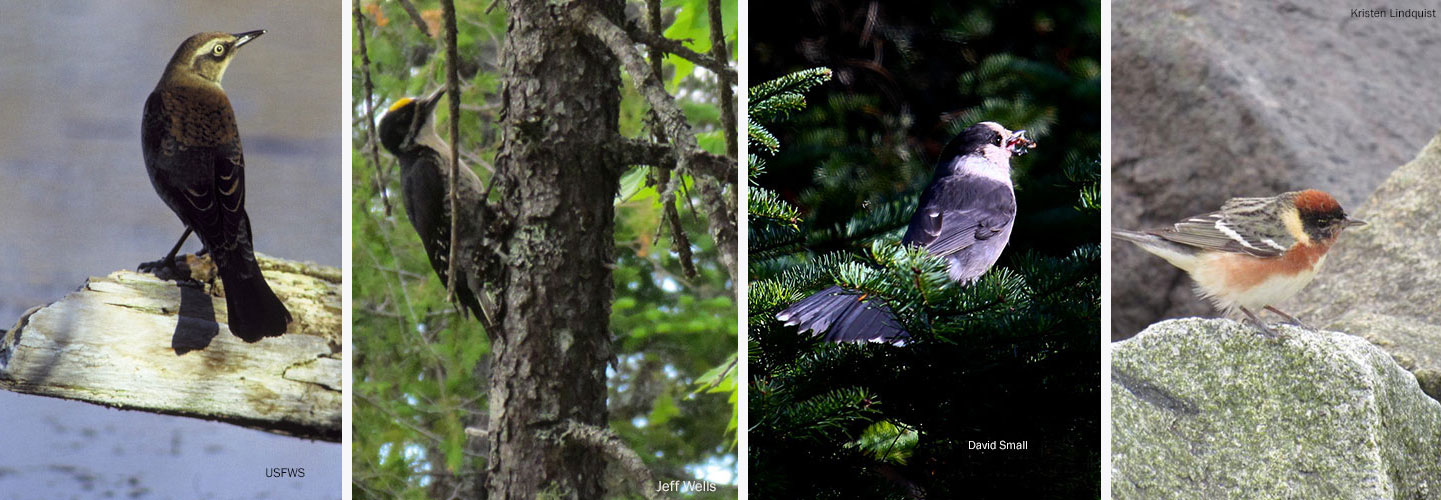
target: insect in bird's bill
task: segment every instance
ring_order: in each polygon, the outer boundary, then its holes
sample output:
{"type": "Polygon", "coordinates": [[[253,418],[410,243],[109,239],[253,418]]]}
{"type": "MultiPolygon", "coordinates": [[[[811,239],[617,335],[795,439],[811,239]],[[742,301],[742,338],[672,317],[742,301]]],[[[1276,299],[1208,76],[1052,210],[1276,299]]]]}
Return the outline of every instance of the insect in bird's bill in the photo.
{"type": "Polygon", "coordinates": [[[252,226],[245,209],[245,167],[240,137],[231,105],[220,81],[238,50],[266,32],[261,30],[236,34],[210,32],[193,35],[181,44],[167,65],[161,79],[145,103],[142,126],[142,147],[145,164],[155,191],[184,224],[186,231],[164,259],[141,266],[142,271],[173,267],[175,255],[192,232],[198,236],[216,267],[225,292],[229,330],[248,343],[285,333],[293,317],[269,287],[254,256],[252,226]]]}
{"type": "Polygon", "coordinates": [[[1276,304],[1294,295],[1311,282],[1324,262],[1326,254],[1345,228],[1366,225],[1364,221],[1350,217],[1330,194],[1315,189],[1283,193],[1272,197],[1231,198],[1217,211],[1186,218],[1167,228],[1142,232],[1119,229],[1113,230],[1113,236],[1132,243],[1187,272],[1195,282],[1197,292],[1226,314],[1241,312],[1270,337],[1277,334],[1253,313],[1264,308],[1303,328],[1312,329],[1300,321],[1276,308],[1276,304]]]}
{"type": "MultiPolygon", "coordinates": [[[[942,151],[931,182],[922,194],[901,243],[919,246],[948,261],[950,279],[962,284],[974,282],[997,262],[1010,237],[1016,213],[1015,195],[1011,178],[1010,158],[1025,154],[1037,144],[1028,138],[1025,130],[1011,131],[994,122],[982,122],[971,126],[951,140],[942,151]]],[[[777,319],[788,325],[798,326],[801,332],[811,331],[829,341],[870,341],[901,342],[909,337],[887,306],[873,297],[837,286],[833,286],[799,301],[777,314],[777,319]]]]}

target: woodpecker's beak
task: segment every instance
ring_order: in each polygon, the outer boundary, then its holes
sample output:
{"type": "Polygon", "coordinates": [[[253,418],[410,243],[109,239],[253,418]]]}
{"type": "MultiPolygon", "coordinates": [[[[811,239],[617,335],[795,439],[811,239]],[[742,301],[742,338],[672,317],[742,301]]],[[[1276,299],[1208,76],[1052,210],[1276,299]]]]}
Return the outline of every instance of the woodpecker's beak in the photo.
{"type": "Polygon", "coordinates": [[[266,30],[255,30],[255,31],[233,34],[236,39],[233,45],[233,48],[238,48],[266,33],[266,30]]]}
{"type": "Polygon", "coordinates": [[[1034,148],[1038,145],[1026,137],[1026,130],[1018,130],[1013,133],[1011,137],[1007,139],[1006,146],[1014,156],[1022,156],[1029,152],[1030,149],[1034,148]]]}
{"type": "Polygon", "coordinates": [[[1364,226],[1368,224],[1366,221],[1349,217],[1344,220],[1345,227],[1355,227],[1364,226]]]}
{"type": "Polygon", "coordinates": [[[438,104],[441,98],[446,92],[446,87],[442,86],[427,96],[418,100],[417,104],[418,116],[427,116],[431,115],[438,104]]]}

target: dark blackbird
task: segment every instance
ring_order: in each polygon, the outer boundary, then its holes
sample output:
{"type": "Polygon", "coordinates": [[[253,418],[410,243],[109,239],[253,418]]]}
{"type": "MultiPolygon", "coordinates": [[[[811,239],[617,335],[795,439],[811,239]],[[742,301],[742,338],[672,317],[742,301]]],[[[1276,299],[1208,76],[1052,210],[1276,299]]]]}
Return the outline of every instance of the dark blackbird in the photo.
{"type": "MultiPolygon", "coordinates": [[[[993,122],[982,122],[969,127],[949,142],[940,155],[932,180],[921,196],[902,243],[920,246],[948,261],[950,279],[963,284],[976,280],[994,265],[1009,240],[1016,212],[1009,158],[1024,154],[1036,144],[1026,138],[1024,130],[1012,132],[993,122]]],[[[797,302],[776,316],[787,325],[797,325],[801,331],[811,331],[829,341],[902,341],[909,337],[886,305],[856,291],[833,286],[797,302]]]]}
{"type": "Polygon", "coordinates": [[[266,32],[261,30],[237,34],[214,32],[192,35],[176,50],[157,86],[146,101],[142,126],[142,145],[147,171],[158,194],[187,227],[185,232],[166,258],[158,263],[161,267],[172,266],[177,251],[192,231],[198,236],[216,266],[225,291],[229,330],[248,343],[285,333],[292,319],[290,313],[269,287],[254,257],[251,225],[245,210],[244,159],[234,114],[220,81],[236,50],[266,32]]]}
{"type": "MultiPolygon", "coordinates": [[[[422,99],[403,98],[392,105],[381,120],[378,130],[382,144],[400,162],[403,203],[410,222],[420,238],[432,267],[443,283],[448,283],[447,278],[452,226],[449,199],[450,164],[451,158],[448,145],[436,134],[433,113],[446,89],[442,88],[422,99]]],[[[458,279],[455,285],[456,300],[460,302],[463,312],[483,318],[484,312],[478,294],[480,285],[467,279],[458,279]]],[[[464,203],[482,200],[481,180],[468,168],[461,166],[457,184],[459,200],[464,203]]]]}

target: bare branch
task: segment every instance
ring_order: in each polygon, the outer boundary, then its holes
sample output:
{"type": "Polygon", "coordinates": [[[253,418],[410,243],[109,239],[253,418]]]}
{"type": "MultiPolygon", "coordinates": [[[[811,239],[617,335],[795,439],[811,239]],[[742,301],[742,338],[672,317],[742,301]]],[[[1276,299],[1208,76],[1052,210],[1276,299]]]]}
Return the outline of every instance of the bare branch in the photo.
{"type": "Polygon", "coordinates": [[[367,132],[369,152],[376,170],[375,185],[376,190],[380,195],[385,213],[388,217],[392,212],[386,188],[387,182],[384,176],[384,170],[378,154],[378,141],[375,128],[373,99],[374,91],[370,70],[370,62],[366,42],[364,17],[358,2],[353,7],[354,22],[358,34],[359,46],[362,59],[362,71],[365,96],[365,104],[366,112],[365,121],[367,132]]]}
{"type": "Polygon", "coordinates": [[[631,449],[615,434],[607,429],[570,420],[566,420],[562,425],[562,437],[573,443],[590,447],[607,455],[625,470],[635,484],[641,485],[638,489],[648,499],[653,500],[663,498],[651,485],[655,483],[651,473],[637,453],[631,449]]]}
{"type": "Polygon", "coordinates": [[[431,37],[430,31],[428,26],[419,12],[409,0],[398,0],[398,2],[409,16],[414,24],[416,25],[417,29],[428,37],[431,37]]]}
{"type": "MultiPolygon", "coordinates": [[[[739,189],[732,189],[732,196],[725,197],[725,186],[738,187],[738,176],[729,178],[696,179],[697,189],[707,210],[709,221],[708,225],[722,261],[726,265],[733,283],[737,278],[738,223],[737,210],[739,189]]],[[[735,96],[730,85],[723,82],[719,85],[722,128],[725,134],[727,151],[738,155],[738,127],[736,119],[735,96]]],[[[712,57],[721,60],[727,59],[729,53],[726,46],[720,0],[708,0],[708,8],[712,46],[712,57]]]]}
{"type": "Polygon", "coordinates": [[[460,89],[458,71],[459,60],[457,42],[457,27],[454,0],[441,0],[445,21],[445,40],[447,67],[447,91],[449,95],[450,121],[449,211],[451,221],[447,279],[447,293],[449,301],[453,303],[457,302],[456,290],[460,216],[458,203],[459,153],[459,133],[460,89]]]}
{"type": "MultiPolygon", "coordinates": [[[[638,91],[650,105],[663,130],[680,154],[676,158],[677,170],[685,171],[695,151],[699,150],[695,137],[682,112],[672,96],[667,92],[658,74],[649,67],[645,59],[635,47],[631,38],[616,25],[589,7],[579,2],[571,2],[568,11],[573,20],[603,43],[622,63],[638,91]]],[[[674,187],[662,189],[662,201],[667,202],[674,199],[674,187]]]]}
{"type": "Polygon", "coordinates": [[[718,75],[723,85],[734,85],[738,79],[736,70],[724,59],[719,59],[699,53],[686,47],[682,41],[666,38],[658,33],[653,33],[638,29],[632,28],[627,30],[627,34],[636,42],[643,44],[653,49],[659,49],[687,60],[718,75]]]}
{"type": "MultiPolygon", "coordinates": [[[[719,85],[722,127],[725,133],[728,152],[738,154],[737,136],[738,130],[736,119],[735,98],[731,83],[723,81],[719,85]]],[[[727,61],[729,53],[724,35],[724,28],[720,0],[708,0],[708,10],[710,26],[710,35],[712,43],[712,57],[720,61],[727,61]]]]}
{"type": "MultiPolygon", "coordinates": [[[[635,139],[622,138],[612,144],[611,149],[618,157],[619,163],[626,166],[637,165],[645,165],[671,169],[676,168],[675,151],[670,145],[635,139]]],[[[733,182],[737,177],[737,162],[729,157],[698,150],[692,152],[690,167],[691,173],[713,177],[723,182],[733,182]]]]}

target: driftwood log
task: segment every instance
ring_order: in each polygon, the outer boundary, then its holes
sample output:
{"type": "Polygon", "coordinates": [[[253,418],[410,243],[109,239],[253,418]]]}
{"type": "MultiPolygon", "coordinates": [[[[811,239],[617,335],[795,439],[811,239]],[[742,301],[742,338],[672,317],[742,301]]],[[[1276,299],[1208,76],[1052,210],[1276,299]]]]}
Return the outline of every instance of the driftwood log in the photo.
{"type": "Polygon", "coordinates": [[[341,435],[341,272],[335,268],[258,256],[267,281],[295,319],[287,334],[248,344],[228,331],[225,302],[217,280],[207,279],[208,258],[186,256],[180,272],[190,272],[200,280],[166,280],[151,274],[123,270],[88,280],[83,286],[56,302],[29,310],[0,341],[0,389],[88,402],[112,407],[216,420],[286,435],[339,442],[341,435]]]}

